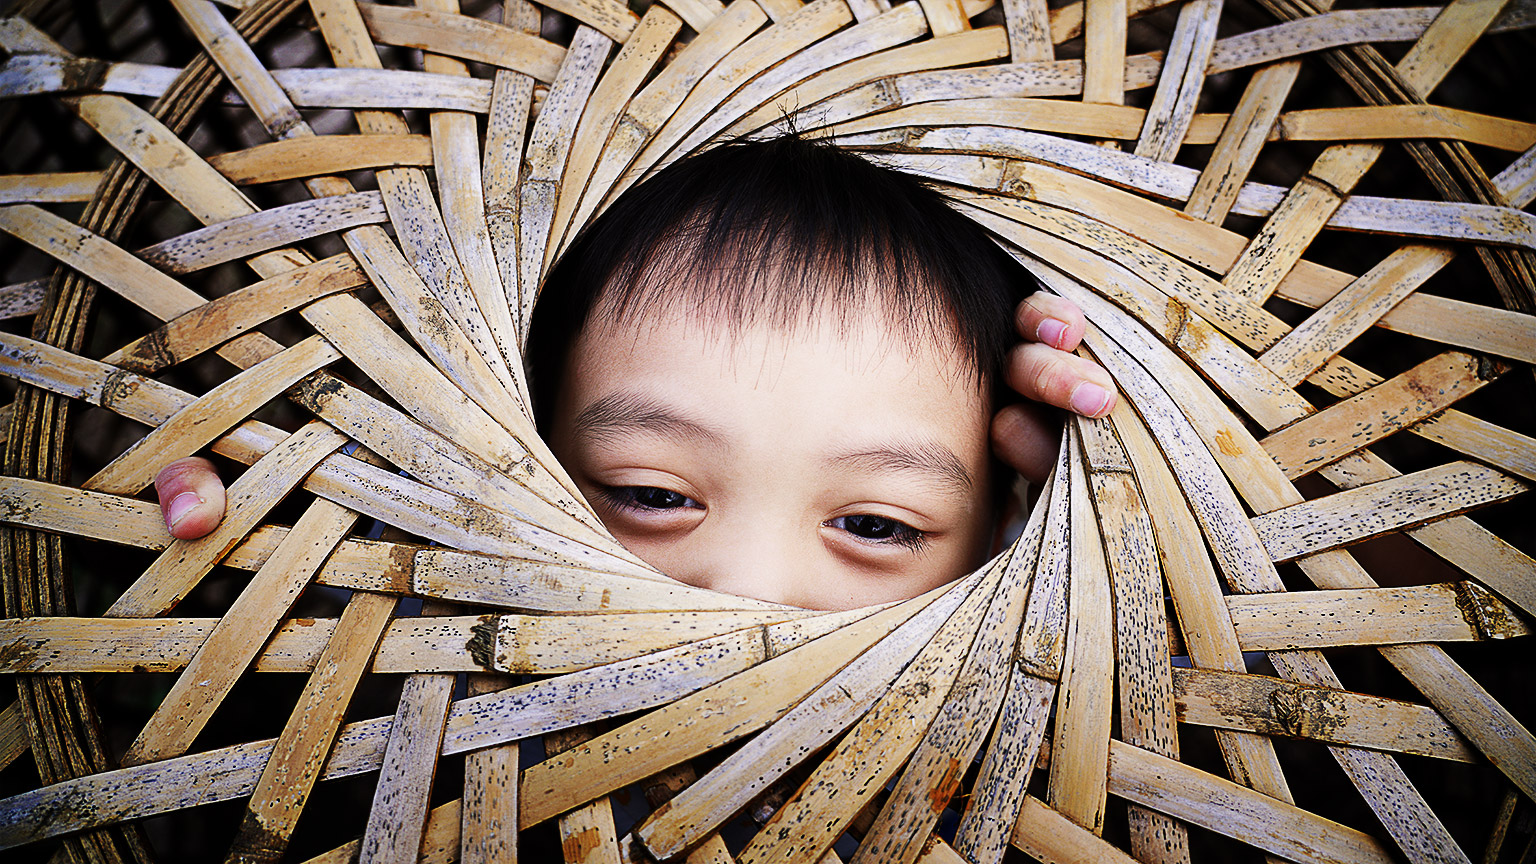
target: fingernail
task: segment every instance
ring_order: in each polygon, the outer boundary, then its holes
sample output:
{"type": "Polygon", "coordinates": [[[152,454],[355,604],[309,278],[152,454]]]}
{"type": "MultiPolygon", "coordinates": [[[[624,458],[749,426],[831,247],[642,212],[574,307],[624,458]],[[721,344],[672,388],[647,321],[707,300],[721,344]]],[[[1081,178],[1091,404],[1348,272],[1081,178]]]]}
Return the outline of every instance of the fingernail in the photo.
{"type": "Polygon", "coordinates": [[[174,497],[165,509],[169,527],[174,527],[197,506],[203,503],[203,499],[194,492],[184,492],[174,497]]]}
{"type": "Polygon", "coordinates": [[[1099,417],[1108,406],[1111,394],[1104,388],[1095,384],[1086,382],[1079,385],[1072,394],[1070,401],[1071,406],[1074,412],[1089,417],[1099,417]]]}
{"type": "Polygon", "coordinates": [[[1037,328],[1037,340],[1054,348],[1061,349],[1068,326],[1063,322],[1052,318],[1048,318],[1043,320],[1037,328]]]}

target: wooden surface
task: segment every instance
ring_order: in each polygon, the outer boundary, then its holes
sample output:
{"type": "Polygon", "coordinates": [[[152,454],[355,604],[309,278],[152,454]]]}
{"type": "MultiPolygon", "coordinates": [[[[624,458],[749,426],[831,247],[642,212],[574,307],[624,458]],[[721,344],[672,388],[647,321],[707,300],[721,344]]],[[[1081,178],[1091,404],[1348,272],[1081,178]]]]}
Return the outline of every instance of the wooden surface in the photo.
{"type": "Polygon", "coordinates": [[[1529,94],[1536,22],[1528,3],[1466,0],[1425,8],[1340,8],[1306,0],[963,0],[717,0],[357,3],[347,0],[79,4],[23,0],[0,16],[0,361],[7,437],[1,481],[0,858],[22,861],[281,860],[622,862],[1375,861],[1513,863],[1531,855],[1536,769],[1531,631],[1536,589],[1530,484],[1536,481],[1536,114],[1529,94]],[[973,575],[886,609],[801,611],[674,584],[613,541],[534,429],[520,353],[542,276],[587,223],[646,173],[729,136],[777,134],[791,127],[928,181],[1090,321],[1084,352],[1114,376],[1123,400],[1108,419],[1074,422],[1017,540],[973,575]],[[208,539],[172,541],[147,488],[160,464],[201,451],[223,456],[230,515],[208,539]]]}

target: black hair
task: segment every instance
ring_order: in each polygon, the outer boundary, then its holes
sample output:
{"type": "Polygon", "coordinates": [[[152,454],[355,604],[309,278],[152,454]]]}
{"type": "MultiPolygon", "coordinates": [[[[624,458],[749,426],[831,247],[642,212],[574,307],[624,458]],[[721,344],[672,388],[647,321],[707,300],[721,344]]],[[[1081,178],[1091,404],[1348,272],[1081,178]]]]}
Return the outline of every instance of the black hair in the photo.
{"type": "Polygon", "coordinates": [[[949,207],[939,193],[911,177],[827,144],[788,135],[763,141],[736,141],[675,161],[619,196],[572,244],[548,275],[534,312],[526,353],[537,418],[545,429],[572,344],[594,315],[613,320],[680,303],[703,323],[734,330],[763,323],[789,330],[825,314],[844,325],[860,312],[879,311],[908,338],[952,339],[967,353],[974,380],[998,402],[1005,354],[1015,341],[1014,308],[1033,288],[1033,277],[991,241],[981,227],[949,207]]]}

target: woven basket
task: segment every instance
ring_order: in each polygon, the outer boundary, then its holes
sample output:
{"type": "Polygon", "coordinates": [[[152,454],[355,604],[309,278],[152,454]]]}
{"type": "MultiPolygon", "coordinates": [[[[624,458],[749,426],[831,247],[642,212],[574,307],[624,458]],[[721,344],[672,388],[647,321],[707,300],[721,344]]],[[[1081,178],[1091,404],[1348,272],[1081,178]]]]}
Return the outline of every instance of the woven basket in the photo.
{"type": "Polygon", "coordinates": [[[1536,773],[1529,618],[1536,610],[1528,481],[1536,478],[1531,363],[1535,359],[1536,127],[1530,8],[1457,0],[1442,8],[1340,9],[1316,2],[938,0],[890,7],[885,0],[667,0],[628,8],[611,0],[402,7],[334,0],[71,5],[38,1],[0,21],[5,266],[0,371],[17,382],[0,484],[5,603],[0,658],[18,693],[0,715],[0,856],[12,860],[161,860],[488,861],[523,861],[892,862],[1287,860],[1306,862],[1529,860],[1536,773]],[[935,593],[886,608],[814,614],[681,586],[646,568],[609,537],[527,420],[520,351],[535,290],[552,260],[605,203],[651,169],[724,138],[790,125],[932,182],[1091,320],[1086,350],[1113,374],[1125,398],[1106,421],[1075,421],[1024,534],[998,562],[935,593]],[[166,461],[206,450],[228,458],[229,515],[208,539],[172,542],[145,487],[166,461]]]}

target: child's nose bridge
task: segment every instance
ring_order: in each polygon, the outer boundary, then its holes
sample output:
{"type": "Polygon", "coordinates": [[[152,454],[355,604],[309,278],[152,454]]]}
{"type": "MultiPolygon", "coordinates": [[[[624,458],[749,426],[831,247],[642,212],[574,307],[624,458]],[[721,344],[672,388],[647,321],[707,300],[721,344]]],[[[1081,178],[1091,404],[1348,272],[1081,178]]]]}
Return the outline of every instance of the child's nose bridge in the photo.
{"type": "Polygon", "coordinates": [[[696,583],[718,591],[765,601],[800,606],[811,604],[817,579],[831,578],[829,574],[817,573],[816,536],[796,527],[791,519],[739,519],[736,525],[725,522],[715,527],[716,535],[707,559],[697,562],[703,566],[696,583]]]}

